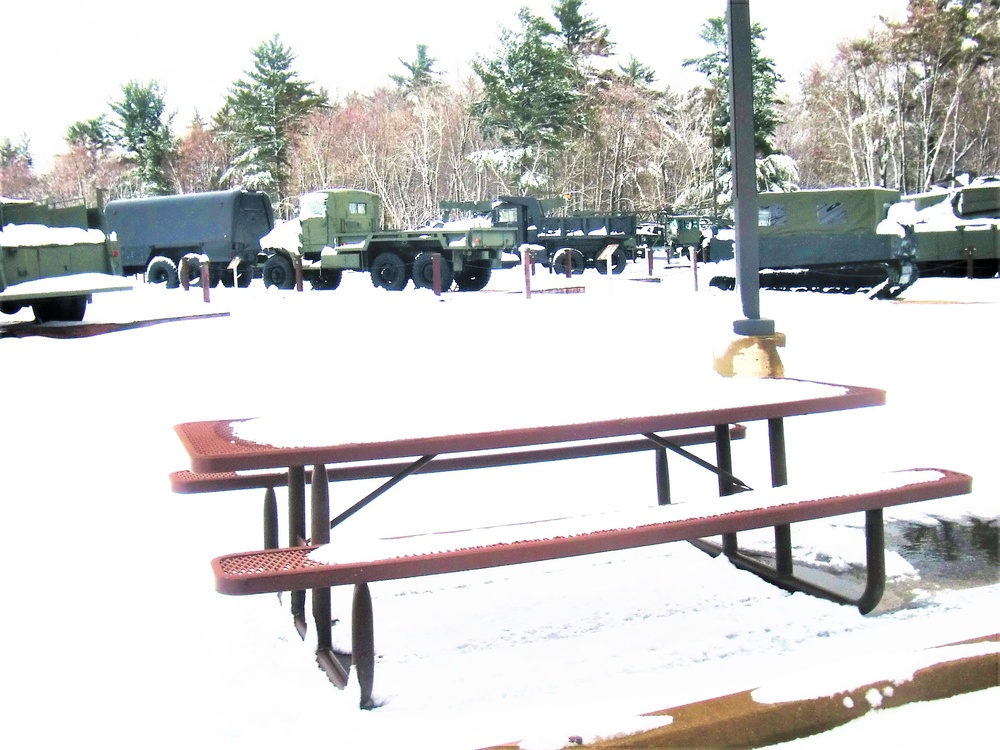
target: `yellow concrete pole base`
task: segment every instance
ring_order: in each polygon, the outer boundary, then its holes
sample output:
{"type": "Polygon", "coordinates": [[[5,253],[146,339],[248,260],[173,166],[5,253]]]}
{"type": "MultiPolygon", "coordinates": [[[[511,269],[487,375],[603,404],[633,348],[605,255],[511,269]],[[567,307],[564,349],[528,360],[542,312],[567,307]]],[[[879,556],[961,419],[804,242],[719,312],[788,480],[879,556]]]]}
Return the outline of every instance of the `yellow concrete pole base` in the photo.
{"type": "Polygon", "coordinates": [[[777,333],[761,336],[742,336],[731,342],[722,354],[715,355],[713,368],[720,374],[726,377],[742,376],[764,378],[779,378],[784,376],[784,367],[777,350],[785,345],[785,334],[777,333]]]}

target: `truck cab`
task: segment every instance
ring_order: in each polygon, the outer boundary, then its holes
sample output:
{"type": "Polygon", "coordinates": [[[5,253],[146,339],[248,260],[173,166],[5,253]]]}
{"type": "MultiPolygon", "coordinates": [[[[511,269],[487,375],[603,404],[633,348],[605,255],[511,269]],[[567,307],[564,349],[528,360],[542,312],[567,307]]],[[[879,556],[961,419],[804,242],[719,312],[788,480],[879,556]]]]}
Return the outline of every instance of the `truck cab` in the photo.
{"type": "Polygon", "coordinates": [[[322,248],[362,241],[380,229],[381,200],[377,194],[365,190],[333,189],[311,192],[301,196],[299,214],[303,255],[307,258],[318,258],[322,248]]]}

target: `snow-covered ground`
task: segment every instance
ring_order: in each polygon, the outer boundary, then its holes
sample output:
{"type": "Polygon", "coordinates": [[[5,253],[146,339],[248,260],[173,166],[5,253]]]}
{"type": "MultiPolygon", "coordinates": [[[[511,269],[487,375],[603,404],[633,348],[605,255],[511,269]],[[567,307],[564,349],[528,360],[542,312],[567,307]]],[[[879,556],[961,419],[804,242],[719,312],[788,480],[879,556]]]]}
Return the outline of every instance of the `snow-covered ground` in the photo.
{"type": "MultiPolygon", "coordinates": [[[[0,437],[6,536],[2,554],[7,604],[1,641],[5,704],[0,739],[5,747],[255,747],[305,742],[319,746],[473,748],[520,740],[523,748],[560,748],[572,734],[588,740],[664,723],[641,713],[765,685],[793,692],[812,689],[800,675],[828,672],[852,660],[897,667],[922,649],[997,632],[998,570],[982,562],[929,568],[893,535],[889,593],[872,616],[799,594],[789,595],[683,544],[501,569],[374,584],[377,710],[358,711],[356,684],[340,692],[327,682],[276,596],[229,598],[215,593],[208,561],[221,553],[260,547],[260,492],[172,495],[166,476],[187,462],[172,425],[186,421],[286,412],[316,419],[364,420],[366,408],[396,404],[402,421],[415,401],[487,415],[556,400],[615,399],[618,394],[684,388],[696,377],[714,377],[710,357],[730,339],[732,320],[741,317],[738,295],[709,288],[707,267],[695,293],[689,269],[667,269],[659,258],[650,284],[644,260],[612,280],[590,271],[569,281],[540,273],[534,287],[585,286],[584,293],[522,295],[523,269],[502,270],[482,293],[383,292],[361,274],[346,273],[340,290],[327,292],[216,288],[208,305],[199,292],[147,288],[95,296],[85,320],[99,322],[214,312],[230,315],[150,326],[82,339],[0,338],[6,400],[0,437]]],[[[1000,280],[923,279],[893,303],[839,295],[763,292],[760,308],[789,339],[781,353],[787,376],[886,388],[887,406],[786,420],[790,481],[831,472],[941,466],[973,474],[974,494],[890,510],[890,528],[963,529],[998,523],[996,328],[1000,318],[1000,280]]],[[[392,534],[506,522],[547,514],[655,503],[652,455],[636,454],[554,464],[410,478],[349,521],[360,533],[392,534]]],[[[863,732],[839,743],[927,746],[928,724],[951,727],[950,743],[979,736],[972,716],[994,716],[1000,700],[996,689],[920,708],[919,719],[899,708],[880,712],[839,731],[863,732]]],[[[797,556],[847,578],[864,553],[860,518],[846,518],[793,529],[797,556]]],[[[752,486],[768,485],[766,428],[752,424],[746,439],[734,444],[735,473],[752,486]]],[[[675,458],[670,464],[673,494],[714,490],[712,476],[675,458]]],[[[334,640],[348,645],[349,591],[334,592],[334,640]]],[[[334,508],[350,506],[376,483],[359,481],[331,488],[334,508]]],[[[0,323],[30,318],[27,310],[0,323]]]]}

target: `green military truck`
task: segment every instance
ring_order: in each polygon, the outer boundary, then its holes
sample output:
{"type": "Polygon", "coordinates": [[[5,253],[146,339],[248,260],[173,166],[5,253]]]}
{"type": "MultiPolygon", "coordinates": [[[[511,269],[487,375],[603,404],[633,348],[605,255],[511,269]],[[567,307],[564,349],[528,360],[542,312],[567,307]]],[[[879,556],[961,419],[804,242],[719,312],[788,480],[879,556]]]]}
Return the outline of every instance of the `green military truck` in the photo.
{"type": "Polygon", "coordinates": [[[261,247],[268,256],[261,271],[265,285],[285,289],[295,287],[297,268],[314,289],[337,289],[345,270],[368,272],[375,287],[395,291],[404,289],[412,279],[417,288],[432,288],[434,257],[438,253],[441,290],[447,290],[454,284],[462,291],[479,291],[488,284],[493,269],[503,267],[503,255],[517,250],[520,244],[517,228],[450,226],[403,230],[381,230],[381,200],[377,194],[362,190],[339,188],[312,192],[299,197],[299,217],[277,227],[261,239],[261,247]]]}
{"type": "Polygon", "coordinates": [[[131,284],[122,275],[121,259],[116,240],[103,232],[101,210],[79,205],[55,207],[30,201],[0,198],[0,312],[12,315],[29,306],[37,321],[81,321],[94,293],[132,289],[131,284]]]}

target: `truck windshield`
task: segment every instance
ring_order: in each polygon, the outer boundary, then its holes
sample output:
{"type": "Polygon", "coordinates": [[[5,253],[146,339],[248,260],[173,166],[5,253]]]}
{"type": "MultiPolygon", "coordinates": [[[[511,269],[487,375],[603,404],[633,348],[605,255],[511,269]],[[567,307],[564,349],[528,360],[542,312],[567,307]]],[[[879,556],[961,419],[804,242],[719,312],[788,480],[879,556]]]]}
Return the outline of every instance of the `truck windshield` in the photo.
{"type": "Polygon", "coordinates": [[[308,193],[300,197],[300,219],[317,218],[324,218],[326,215],[326,199],[327,197],[325,193],[308,193]]]}

